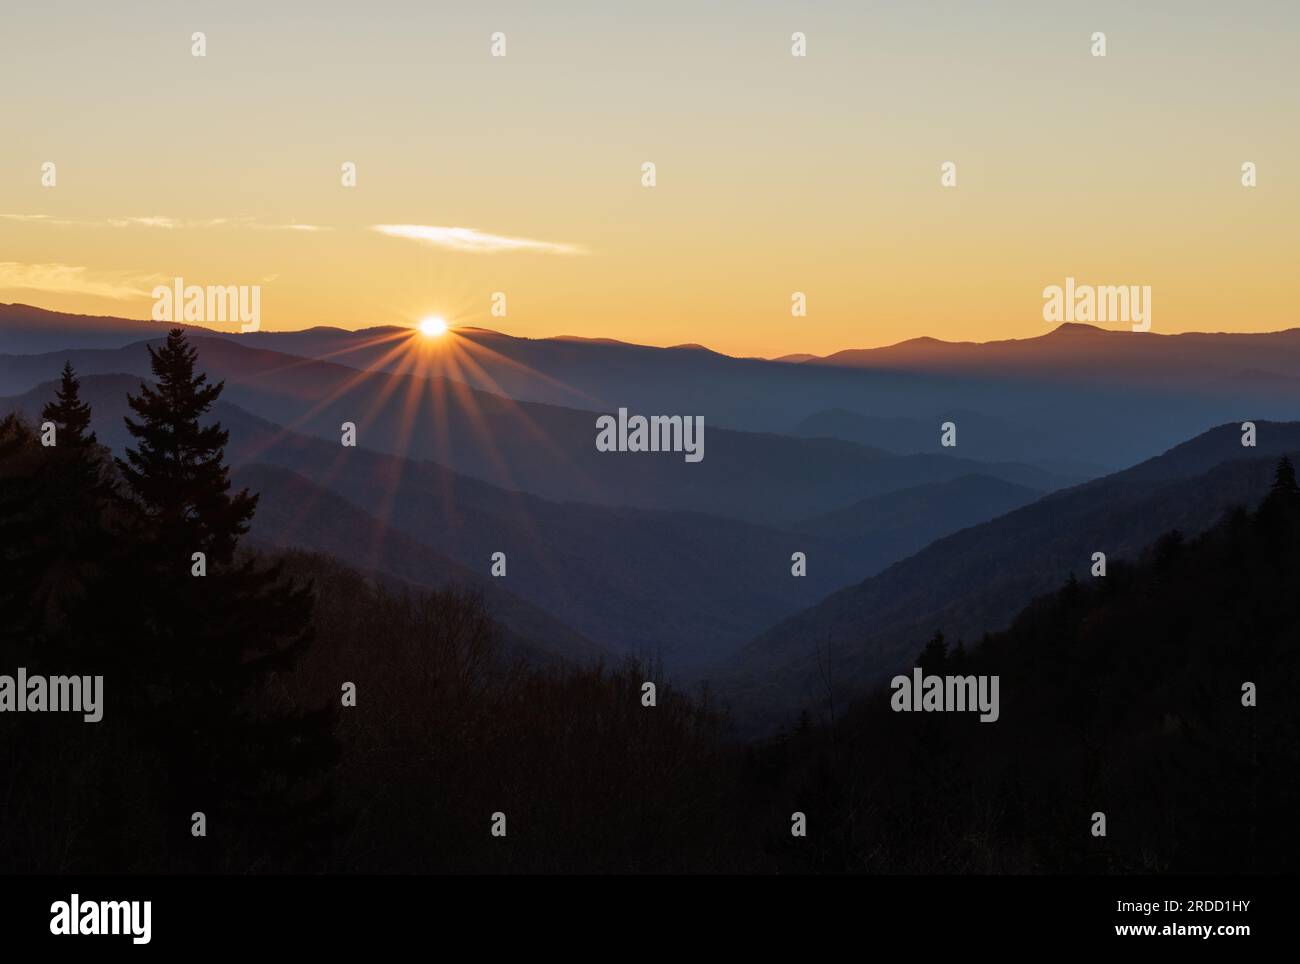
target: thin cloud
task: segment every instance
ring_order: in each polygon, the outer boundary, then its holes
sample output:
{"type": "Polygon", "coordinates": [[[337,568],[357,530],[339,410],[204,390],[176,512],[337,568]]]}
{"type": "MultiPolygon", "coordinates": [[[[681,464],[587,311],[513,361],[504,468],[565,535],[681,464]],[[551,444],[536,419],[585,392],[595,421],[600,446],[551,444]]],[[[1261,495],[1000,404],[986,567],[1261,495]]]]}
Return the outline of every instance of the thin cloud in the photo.
{"type": "Polygon", "coordinates": [[[263,230],[281,230],[305,232],[316,232],[333,230],[331,228],[323,226],[310,224],[293,223],[289,224],[265,225],[256,225],[257,228],[263,230]]]}
{"type": "Polygon", "coordinates": [[[120,217],[95,220],[57,218],[44,214],[16,214],[6,213],[0,215],[2,219],[21,222],[49,225],[90,227],[94,228],[103,227],[123,228],[136,226],[171,229],[185,224],[177,219],[160,216],[120,217]]]}
{"type": "Polygon", "coordinates": [[[91,223],[73,220],[55,218],[45,214],[15,214],[5,213],[0,215],[0,219],[29,223],[37,223],[47,225],[83,225],[91,223]]]}
{"type": "Polygon", "coordinates": [[[61,294],[80,294],[118,300],[124,300],[150,296],[153,284],[161,279],[159,275],[134,275],[124,272],[97,271],[84,267],[56,263],[30,264],[15,262],[0,262],[0,290],[22,290],[61,294]]]}
{"type": "Polygon", "coordinates": [[[144,216],[115,217],[102,219],[75,219],[55,218],[45,214],[22,214],[0,213],[0,219],[36,224],[98,228],[123,228],[138,227],[170,230],[182,228],[209,228],[244,225],[258,219],[246,216],[230,218],[192,219],[181,219],[158,215],[144,216]]]}
{"type": "Polygon", "coordinates": [[[570,255],[587,253],[581,247],[568,244],[502,236],[485,233],[471,228],[418,225],[374,225],[371,229],[388,236],[417,241],[462,252],[477,253],[494,253],[514,251],[529,251],[555,254],[570,255]]]}
{"type": "Polygon", "coordinates": [[[173,218],[157,216],[135,217],[108,219],[107,223],[114,227],[122,227],[139,226],[172,229],[178,226],[180,222],[173,218]]]}

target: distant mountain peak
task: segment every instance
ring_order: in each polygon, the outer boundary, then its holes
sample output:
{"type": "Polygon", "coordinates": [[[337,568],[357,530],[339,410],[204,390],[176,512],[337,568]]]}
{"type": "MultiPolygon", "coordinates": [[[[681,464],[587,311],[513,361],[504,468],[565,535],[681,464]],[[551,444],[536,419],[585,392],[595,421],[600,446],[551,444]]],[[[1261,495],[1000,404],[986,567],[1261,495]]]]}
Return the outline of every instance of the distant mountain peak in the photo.
{"type": "Polygon", "coordinates": [[[522,336],[502,335],[500,337],[513,338],[519,341],[533,342],[543,344],[550,342],[602,346],[643,347],[634,343],[607,337],[596,337],[573,335],[559,335],[530,338],[522,336]]]}
{"type": "Polygon", "coordinates": [[[1061,324],[1050,332],[1047,336],[1088,336],[1108,334],[1108,330],[1091,324],[1075,322],[1067,322],[1061,324]]]}
{"type": "Polygon", "coordinates": [[[457,332],[463,334],[470,333],[478,335],[493,336],[507,338],[518,336],[510,336],[494,329],[485,328],[480,326],[464,325],[456,325],[454,329],[457,332]]]}

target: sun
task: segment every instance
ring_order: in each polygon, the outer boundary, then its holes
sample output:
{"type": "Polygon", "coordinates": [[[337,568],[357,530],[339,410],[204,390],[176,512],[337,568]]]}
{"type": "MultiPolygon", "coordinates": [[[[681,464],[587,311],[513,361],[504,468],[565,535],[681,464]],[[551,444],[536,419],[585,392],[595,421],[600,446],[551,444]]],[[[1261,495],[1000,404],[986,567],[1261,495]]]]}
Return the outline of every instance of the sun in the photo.
{"type": "Polygon", "coordinates": [[[441,316],[431,316],[420,321],[419,328],[422,334],[428,337],[437,337],[447,333],[448,327],[446,322],[441,316]]]}

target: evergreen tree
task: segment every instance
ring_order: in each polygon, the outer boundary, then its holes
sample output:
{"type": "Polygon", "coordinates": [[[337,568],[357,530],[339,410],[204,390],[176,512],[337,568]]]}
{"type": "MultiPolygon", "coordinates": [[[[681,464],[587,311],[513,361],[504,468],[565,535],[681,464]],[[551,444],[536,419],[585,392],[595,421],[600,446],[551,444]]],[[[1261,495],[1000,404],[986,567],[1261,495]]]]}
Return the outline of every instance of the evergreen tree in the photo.
{"type": "Polygon", "coordinates": [[[56,423],[58,430],[57,441],[59,445],[77,447],[95,445],[95,434],[89,431],[91,419],[91,407],[80,400],[80,384],[69,361],[65,361],[61,374],[60,388],[56,392],[56,401],[47,403],[42,410],[42,419],[56,423]]]}
{"type": "Polygon", "coordinates": [[[223,850],[226,869],[242,869],[278,850],[287,860],[325,827],[310,817],[323,815],[326,801],[313,781],[334,757],[328,711],[305,712],[273,703],[266,684],[272,671],[288,668],[311,639],[312,589],[284,582],[279,567],[261,568],[254,557],[236,557],[239,538],[246,533],[257,499],[245,490],[232,495],[228,467],[221,463],[228,434],[219,424],[202,422],[224,387],[194,369],[198,354],[179,329],[173,329],[160,349],[149,348],[156,387],[145,384],[127,401],[136,418],[125,422],[137,444],[119,464],[138,539],[108,606],[114,610],[114,638],[137,640],[131,656],[132,706],[141,733],[155,740],[166,770],[165,819],[172,837],[171,856],[186,866],[213,867],[212,853],[223,850]],[[190,837],[190,814],[202,810],[213,833],[219,829],[225,844],[220,848],[190,837]]]}
{"type": "Polygon", "coordinates": [[[54,426],[53,445],[43,449],[41,508],[45,551],[44,566],[47,617],[55,626],[62,626],[71,609],[108,562],[109,541],[102,518],[112,498],[112,485],[106,477],[109,465],[108,452],[98,445],[95,433],[90,430],[92,408],[80,399],[80,384],[70,363],[65,361],[55,399],[44,406],[40,417],[54,426]]]}
{"type": "Polygon", "coordinates": [[[0,655],[11,668],[30,655],[42,628],[44,567],[43,524],[46,513],[42,505],[41,447],[32,428],[12,413],[0,420],[0,614],[0,655]]]}
{"type": "MultiPolygon", "coordinates": [[[[11,674],[20,666],[37,673],[44,650],[44,584],[45,564],[43,490],[40,475],[44,457],[34,429],[16,415],[10,415],[0,420],[0,668],[0,672],[11,674]]],[[[48,796],[36,803],[31,788],[39,785],[44,759],[54,758],[45,738],[47,728],[23,728],[7,720],[0,728],[0,785],[6,787],[0,810],[0,867],[11,873],[39,869],[37,853],[45,839],[42,811],[49,808],[48,796]],[[22,826],[22,836],[10,829],[22,826]]]]}
{"type": "MultiPolygon", "coordinates": [[[[41,416],[55,427],[32,428],[15,416],[0,422],[0,622],[0,663],[8,673],[21,666],[30,674],[102,675],[101,648],[92,620],[81,622],[84,604],[104,566],[107,542],[101,528],[108,489],[99,479],[106,458],[88,431],[90,409],[80,402],[72,370],[67,367],[58,403],[45,406],[41,416]]],[[[8,792],[2,824],[23,830],[0,836],[0,866],[38,872],[95,867],[122,868],[126,864],[104,859],[120,837],[121,821],[113,822],[117,793],[97,794],[87,788],[119,787],[125,756],[110,749],[110,735],[102,725],[89,732],[77,717],[61,715],[38,727],[20,727],[0,734],[0,753],[8,792]]]]}
{"type": "Polygon", "coordinates": [[[948,647],[942,631],[937,631],[927,643],[917,660],[917,664],[925,674],[943,674],[948,660],[948,647]]]}
{"type": "Polygon", "coordinates": [[[1283,455],[1277,464],[1275,472],[1275,477],[1271,487],[1272,493],[1279,493],[1284,496],[1293,497],[1300,493],[1297,483],[1294,465],[1288,456],[1283,455]]]}
{"type": "Polygon", "coordinates": [[[16,416],[6,418],[0,431],[0,533],[4,546],[0,560],[0,601],[13,616],[8,628],[32,652],[39,650],[46,654],[54,636],[63,644],[69,642],[64,631],[68,615],[103,562],[104,541],[101,537],[100,516],[110,491],[100,477],[106,457],[89,428],[92,410],[79,399],[79,384],[69,363],[65,363],[55,400],[43,406],[39,433],[16,416]]]}
{"type": "Polygon", "coordinates": [[[1294,465],[1287,456],[1283,455],[1276,465],[1274,478],[1269,492],[1259,506],[1258,520],[1269,533],[1269,538],[1285,543],[1300,511],[1300,489],[1297,485],[1294,465]]]}
{"type": "Polygon", "coordinates": [[[162,560],[168,570],[183,558],[187,569],[193,552],[204,552],[209,563],[230,563],[239,538],[246,533],[258,499],[245,490],[231,496],[228,470],[221,462],[229,434],[217,423],[202,425],[201,420],[223,391],[224,383],[208,384],[206,374],[194,372],[197,353],[179,329],[172,329],[160,350],[147,345],[157,388],[142,382],[139,396],[128,396],[128,405],[141,421],[126,417],[126,425],[139,448],[126,450],[127,460],[117,460],[124,479],[142,512],[151,537],[178,556],[162,560]]]}

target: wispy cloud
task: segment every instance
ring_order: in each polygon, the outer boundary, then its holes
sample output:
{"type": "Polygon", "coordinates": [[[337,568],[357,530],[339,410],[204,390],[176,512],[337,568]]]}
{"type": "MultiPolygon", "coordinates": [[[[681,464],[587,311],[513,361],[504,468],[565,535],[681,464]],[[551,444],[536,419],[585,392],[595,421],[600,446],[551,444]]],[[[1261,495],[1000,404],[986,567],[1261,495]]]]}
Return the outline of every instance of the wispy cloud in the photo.
{"type": "Polygon", "coordinates": [[[180,222],[173,218],[158,216],[149,216],[145,217],[132,217],[108,219],[107,224],[113,227],[128,227],[137,226],[171,229],[179,226],[180,222]]]}
{"type": "Polygon", "coordinates": [[[257,229],[268,230],[281,230],[305,232],[313,232],[328,231],[333,229],[327,227],[313,224],[291,223],[290,224],[256,225],[257,229]]]}
{"type": "Polygon", "coordinates": [[[4,220],[47,225],[84,225],[90,223],[76,220],[57,218],[44,214],[22,214],[0,213],[0,220],[4,220]]]}
{"type": "Polygon", "coordinates": [[[5,220],[53,226],[105,227],[123,228],[135,226],[170,229],[181,226],[184,222],[169,217],[153,216],[120,217],[101,219],[74,219],[54,217],[46,214],[22,214],[2,213],[0,219],[5,220]]]}
{"type": "Polygon", "coordinates": [[[555,254],[569,255],[586,253],[584,249],[575,245],[488,234],[471,228],[418,225],[389,225],[372,225],[373,230],[386,235],[425,243],[458,251],[474,253],[495,253],[513,251],[530,251],[555,254]]]}
{"type": "Polygon", "coordinates": [[[74,266],[56,263],[30,264],[15,262],[0,262],[0,290],[26,290],[60,294],[72,293],[119,300],[148,297],[154,285],[162,276],[132,274],[125,272],[98,271],[81,266],[74,266]]]}
{"type": "Polygon", "coordinates": [[[43,214],[22,214],[0,213],[0,220],[56,226],[73,226],[95,228],[127,228],[136,227],[168,230],[181,229],[198,229],[247,226],[268,230],[317,231],[330,229],[308,224],[258,224],[258,218],[247,216],[201,219],[184,219],[158,215],[117,217],[98,219],[78,219],[58,218],[43,214]]]}

